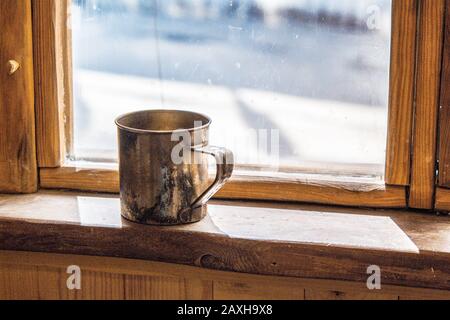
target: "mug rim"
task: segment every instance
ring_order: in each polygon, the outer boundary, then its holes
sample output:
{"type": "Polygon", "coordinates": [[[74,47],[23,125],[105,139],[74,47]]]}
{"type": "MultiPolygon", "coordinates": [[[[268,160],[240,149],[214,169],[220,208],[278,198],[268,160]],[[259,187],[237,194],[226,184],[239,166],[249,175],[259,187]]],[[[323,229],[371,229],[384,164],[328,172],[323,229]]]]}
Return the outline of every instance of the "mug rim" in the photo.
{"type": "Polygon", "coordinates": [[[115,119],[115,123],[118,128],[129,132],[138,133],[166,134],[171,134],[177,131],[183,131],[192,132],[208,128],[211,125],[212,121],[210,117],[205,115],[201,113],[189,111],[173,109],[145,109],[143,110],[135,111],[120,115],[115,119]],[[184,113],[202,117],[206,119],[207,123],[201,126],[181,129],[167,130],[160,130],[142,129],[134,128],[121,124],[120,121],[130,116],[141,113],[156,113],[158,112],[184,113]]]}

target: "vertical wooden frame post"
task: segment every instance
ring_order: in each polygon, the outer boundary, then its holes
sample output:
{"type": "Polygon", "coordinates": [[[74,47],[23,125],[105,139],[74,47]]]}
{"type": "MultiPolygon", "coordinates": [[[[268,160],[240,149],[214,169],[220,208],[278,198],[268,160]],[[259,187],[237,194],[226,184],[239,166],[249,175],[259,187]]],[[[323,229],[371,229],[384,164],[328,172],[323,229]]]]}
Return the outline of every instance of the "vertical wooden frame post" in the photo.
{"type": "Polygon", "coordinates": [[[37,191],[37,174],[35,132],[34,92],[31,6],[30,0],[0,0],[0,28],[1,32],[0,65],[0,192],[21,193],[29,193],[37,191]]]}
{"type": "Polygon", "coordinates": [[[392,10],[391,64],[390,73],[388,136],[386,156],[386,169],[385,178],[386,184],[406,186],[410,184],[411,146],[412,125],[414,96],[415,64],[417,11],[418,7],[417,0],[394,0],[392,10]]]}
{"type": "Polygon", "coordinates": [[[416,101],[414,122],[411,184],[409,206],[418,209],[434,209],[436,174],[436,152],[437,130],[441,68],[445,4],[445,0],[420,0],[419,5],[419,19],[417,43],[416,101]]]}
{"type": "Polygon", "coordinates": [[[440,108],[440,115],[439,130],[440,134],[439,139],[439,181],[436,196],[436,201],[435,208],[440,211],[450,212],[450,0],[446,0],[446,16],[445,21],[444,44],[442,70],[441,85],[440,108]]]}
{"type": "Polygon", "coordinates": [[[439,185],[443,187],[450,188],[450,0],[446,0],[446,4],[445,35],[444,42],[443,63],[441,87],[440,110],[440,122],[439,160],[439,185]]]}
{"type": "Polygon", "coordinates": [[[66,152],[65,133],[65,123],[71,131],[70,121],[72,117],[66,112],[71,110],[70,106],[72,98],[71,81],[71,57],[70,46],[71,36],[67,26],[68,6],[68,0],[32,0],[33,18],[33,31],[35,66],[35,94],[36,98],[37,138],[38,163],[40,167],[59,167],[63,164],[66,152]]]}

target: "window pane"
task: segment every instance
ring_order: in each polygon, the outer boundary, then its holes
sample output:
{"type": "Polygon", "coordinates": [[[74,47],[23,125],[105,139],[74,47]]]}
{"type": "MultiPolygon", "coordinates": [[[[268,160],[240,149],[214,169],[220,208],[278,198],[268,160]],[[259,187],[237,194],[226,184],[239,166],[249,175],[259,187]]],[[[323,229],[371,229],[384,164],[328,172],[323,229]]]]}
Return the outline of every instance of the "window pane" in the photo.
{"type": "Polygon", "coordinates": [[[116,161],[116,130],[113,120],[120,114],[143,109],[182,109],[208,114],[212,119],[211,144],[230,147],[235,153],[237,162],[244,166],[277,168],[316,168],[321,171],[340,163],[372,173],[383,174],[386,147],[391,11],[391,0],[285,0],[281,1],[261,0],[164,0],[73,0],[72,17],[74,68],[74,158],[116,161]]]}

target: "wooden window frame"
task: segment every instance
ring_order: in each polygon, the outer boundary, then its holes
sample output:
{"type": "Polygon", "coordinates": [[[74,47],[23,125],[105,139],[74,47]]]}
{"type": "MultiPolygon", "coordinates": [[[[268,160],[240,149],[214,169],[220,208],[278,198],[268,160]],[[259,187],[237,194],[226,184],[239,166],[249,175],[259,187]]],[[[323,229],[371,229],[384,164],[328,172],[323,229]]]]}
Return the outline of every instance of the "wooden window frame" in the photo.
{"type": "Polygon", "coordinates": [[[420,0],[419,5],[419,15],[418,20],[419,30],[417,34],[417,59],[415,105],[413,139],[411,180],[409,202],[409,207],[420,209],[434,209],[435,205],[436,176],[437,166],[437,135],[442,62],[446,0],[434,1],[420,0]]]}
{"type": "MultiPolygon", "coordinates": [[[[344,176],[307,175],[294,180],[275,176],[270,178],[237,175],[217,194],[216,198],[306,202],[322,204],[384,208],[404,208],[408,207],[431,210],[435,208],[436,189],[435,185],[439,96],[445,8],[445,0],[393,0],[388,132],[385,183],[378,183],[359,178],[348,179],[344,176]]],[[[88,168],[66,160],[66,154],[70,150],[72,133],[71,35],[67,26],[68,20],[69,0],[19,0],[24,2],[31,1],[33,14],[34,72],[36,111],[36,135],[40,188],[71,189],[89,191],[118,193],[118,170],[107,168],[88,168]]]]}

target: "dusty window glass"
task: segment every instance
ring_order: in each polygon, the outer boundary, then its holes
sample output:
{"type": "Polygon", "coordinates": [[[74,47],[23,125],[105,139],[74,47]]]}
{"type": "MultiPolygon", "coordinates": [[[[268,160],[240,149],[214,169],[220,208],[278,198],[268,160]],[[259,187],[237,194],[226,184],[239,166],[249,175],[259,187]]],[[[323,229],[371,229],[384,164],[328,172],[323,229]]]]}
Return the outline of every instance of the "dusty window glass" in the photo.
{"type": "Polygon", "coordinates": [[[310,168],[320,171],[338,165],[381,175],[384,169],[386,144],[391,20],[391,0],[279,0],[164,0],[72,0],[74,107],[74,159],[116,162],[116,129],[113,121],[120,114],[143,109],[179,109],[199,112],[212,117],[211,144],[226,146],[234,151],[237,163],[243,168],[295,171],[310,168]]]}

